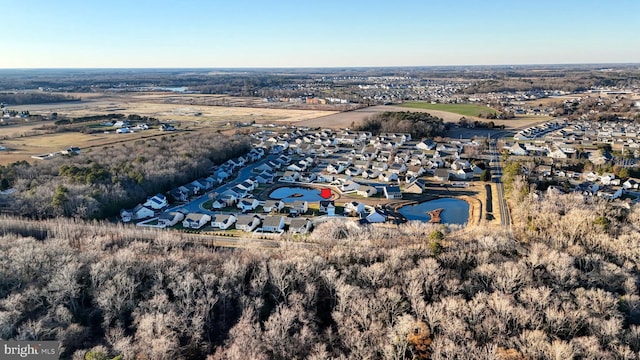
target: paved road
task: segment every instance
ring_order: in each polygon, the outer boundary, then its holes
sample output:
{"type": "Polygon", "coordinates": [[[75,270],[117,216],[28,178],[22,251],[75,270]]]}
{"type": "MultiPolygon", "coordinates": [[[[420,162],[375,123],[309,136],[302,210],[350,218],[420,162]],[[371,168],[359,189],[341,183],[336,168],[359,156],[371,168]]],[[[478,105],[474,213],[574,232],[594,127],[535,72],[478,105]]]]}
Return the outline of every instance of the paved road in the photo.
{"type": "Polygon", "coordinates": [[[204,209],[202,206],[205,202],[209,200],[209,194],[214,192],[221,193],[248,179],[254,175],[253,169],[271,160],[277,159],[278,155],[268,155],[260,161],[248,165],[240,169],[235,179],[228,182],[215,189],[211,190],[186,204],[177,206],[166,211],[183,210],[188,213],[193,212],[205,213],[211,215],[216,213],[216,212],[204,209]]]}
{"type": "Polygon", "coordinates": [[[490,156],[491,162],[490,162],[492,177],[493,180],[496,184],[499,208],[501,222],[501,226],[510,231],[510,216],[508,207],[504,193],[504,185],[502,182],[502,170],[500,158],[501,155],[496,146],[498,137],[491,139],[489,144],[490,148],[490,156]]]}

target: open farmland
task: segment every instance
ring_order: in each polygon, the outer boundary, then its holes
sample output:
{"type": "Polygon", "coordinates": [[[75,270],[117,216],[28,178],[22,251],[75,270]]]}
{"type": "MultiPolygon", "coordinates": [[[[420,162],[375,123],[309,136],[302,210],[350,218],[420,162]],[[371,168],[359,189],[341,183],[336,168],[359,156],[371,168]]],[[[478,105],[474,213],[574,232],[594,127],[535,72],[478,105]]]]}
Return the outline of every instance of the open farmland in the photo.
{"type": "MultiPolygon", "coordinates": [[[[383,112],[392,111],[397,111],[426,112],[434,116],[442,118],[445,123],[455,123],[459,122],[461,115],[453,112],[438,110],[433,110],[418,108],[408,108],[399,106],[387,105],[382,105],[378,106],[373,106],[352,111],[338,113],[317,118],[298,122],[294,125],[300,126],[319,127],[325,127],[337,129],[349,128],[353,125],[357,125],[369,117],[383,112]]],[[[504,120],[492,119],[496,126],[504,125],[506,129],[518,129],[549,120],[551,118],[544,116],[522,116],[518,115],[516,118],[504,120]]],[[[487,121],[487,119],[483,119],[473,116],[469,119],[483,121],[487,121]]]]}
{"type": "MultiPolygon", "coordinates": [[[[78,94],[84,100],[76,102],[15,106],[10,108],[17,111],[28,111],[33,115],[47,116],[54,112],[58,113],[59,118],[75,118],[96,115],[114,114],[137,115],[156,118],[163,122],[170,122],[179,130],[213,131],[234,129],[234,124],[252,122],[266,124],[288,124],[303,121],[312,121],[317,118],[337,113],[335,111],[261,108],[241,106],[185,105],[187,98],[198,97],[199,101],[221,99],[219,95],[192,95],[128,93],[129,94],[78,94]],[[164,102],[168,100],[174,101],[181,96],[185,97],[179,104],[164,102]]],[[[104,127],[105,132],[86,134],[75,131],[53,133],[51,129],[43,130],[43,125],[53,126],[52,122],[28,122],[0,127],[0,144],[8,149],[0,153],[0,164],[5,164],[20,160],[30,160],[32,155],[45,154],[62,150],[71,146],[76,146],[82,149],[111,144],[133,141],[142,138],[167,135],[155,129],[126,134],[116,134],[114,128],[104,127]]],[[[85,125],[96,128],[98,123],[85,125]]],[[[171,134],[180,135],[180,131],[171,134]]]]}
{"type": "Polygon", "coordinates": [[[434,104],[426,102],[407,102],[400,105],[400,107],[442,111],[449,112],[465,116],[477,117],[480,113],[484,112],[493,113],[498,113],[495,109],[485,106],[473,104],[442,104],[438,103],[434,104]]]}

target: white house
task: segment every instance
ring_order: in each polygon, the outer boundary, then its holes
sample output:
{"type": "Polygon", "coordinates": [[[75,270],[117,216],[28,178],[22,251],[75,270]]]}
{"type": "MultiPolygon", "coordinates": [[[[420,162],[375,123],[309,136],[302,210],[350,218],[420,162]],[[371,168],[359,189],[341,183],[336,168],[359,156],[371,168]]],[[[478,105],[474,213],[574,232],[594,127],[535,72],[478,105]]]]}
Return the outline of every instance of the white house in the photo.
{"type": "Polygon", "coordinates": [[[351,202],[345,203],[344,209],[344,213],[348,215],[355,216],[357,216],[365,212],[365,206],[363,203],[352,201],[354,202],[351,202]]]}
{"type": "Polygon", "coordinates": [[[367,170],[363,171],[362,176],[363,178],[368,179],[376,179],[380,176],[380,172],[379,170],[369,169],[371,170],[367,170]]]}
{"type": "Polygon", "coordinates": [[[263,221],[262,226],[262,230],[265,232],[282,232],[285,224],[283,216],[277,216],[273,215],[275,216],[266,216],[263,221]]]}
{"type": "Polygon", "coordinates": [[[184,228],[199,229],[211,220],[211,216],[207,214],[197,213],[188,213],[182,222],[184,228]]]}
{"type": "Polygon", "coordinates": [[[170,227],[176,225],[176,224],[184,219],[184,214],[176,211],[177,212],[166,212],[159,215],[158,220],[158,226],[163,227],[170,227]]]}
{"type": "Polygon", "coordinates": [[[261,222],[261,218],[256,215],[238,215],[236,220],[235,227],[236,229],[245,231],[246,232],[250,232],[254,230],[259,226],[261,222]]]}
{"type": "Polygon", "coordinates": [[[357,176],[362,174],[363,170],[363,168],[359,167],[349,167],[345,172],[346,175],[353,176],[357,176]]]}
{"type": "Polygon", "coordinates": [[[340,163],[341,164],[335,163],[329,163],[331,164],[327,165],[327,172],[331,174],[337,174],[341,173],[345,171],[345,165],[340,163]]]}
{"type": "Polygon", "coordinates": [[[295,201],[289,205],[289,212],[295,214],[303,214],[307,212],[308,210],[308,202],[306,201],[301,201],[297,200],[295,201]]]}
{"type": "Polygon", "coordinates": [[[319,202],[319,212],[323,213],[327,213],[327,215],[331,216],[335,216],[335,205],[333,200],[324,200],[319,202]]]}
{"type": "Polygon", "coordinates": [[[252,192],[257,186],[256,182],[253,181],[249,179],[248,179],[237,185],[237,187],[244,190],[248,192],[252,192]]]}
{"type": "Polygon", "coordinates": [[[238,201],[238,204],[235,206],[243,212],[246,212],[254,210],[259,206],[259,203],[257,199],[253,198],[243,198],[238,201]]]}
{"type": "Polygon", "coordinates": [[[222,230],[225,230],[230,228],[236,221],[236,217],[232,214],[217,214],[219,215],[214,215],[211,220],[211,226],[214,228],[218,228],[222,230]]]}
{"type": "Polygon", "coordinates": [[[297,172],[293,171],[288,170],[290,171],[285,171],[283,175],[280,179],[279,181],[284,182],[294,182],[298,180],[300,176],[301,175],[297,172]]]}
{"type": "Polygon", "coordinates": [[[599,196],[608,200],[613,200],[618,198],[622,196],[623,192],[623,189],[621,188],[616,189],[612,188],[605,188],[598,190],[596,194],[599,196]]]}
{"type": "Polygon", "coordinates": [[[140,204],[130,210],[121,210],[120,214],[123,222],[128,222],[134,220],[139,220],[154,217],[154,211],[140,204]]]}
{"type": "Polygon", "coordinates": [[[347,192],[354,191],[358,190],[361,186],[360,184],[355,182],[349,181],[342,183],[339,187],[342,192],[347,192]]]}
{"type": "Polygon", "coordinates": [[[161,194],[157,194],[152,197],[148,198],[146,202],[142,206],[148,207],[152,209],[157,210],[164,208],[168,204],[165,196],[161,194]]]}
{"type": "Polygon", "coordinates": [[[384,194],[387,200],[388,199],[402,199],[402,194],[399,187],[397,186],[385,186],[383,189],[384,194]]]}
{"type": "Polygon", "coordinates": [[[297,233],[304,234],[308,233],[311,230],[312,226],[312,222],[310,219],[302,218],[295,218],[297,219],[292,219],[290,224],[289,227],[289,231],[293,233],[297,233]]]}
{"type": "Polygon", "coordinates": [[[376,188],[372,186],[365,185],[361,185],[356,191],[357,195],[365,197],[369,197],[374,196],[378,192],[376,188]]]}
{"type": "Polygon", "coordinates": [[[382,181],[389,182],[396,181],[398,180],[398,176],[396,173],[388,172],[387,173],[383,173],[379,175],[378,179],[382,181]]]}
{"type": "Polygon", "coordinates": [[[520,156],[524,156],[528,155],[528,151],[522,144],[515,142],[512,146],[508,148],[509,153],[512,155],[520,156]]]}
{"type": "Polygon", "coordinates": [[[629,179],[622,184],[622,185],[625,190],[632,189],[638,189],[640,181],[632,178],[629,178],[629,179]]]}
{"type": "Polygon", "coordinates": [[[421,150],[427,151],[432,150],[436,147],[436,143],[431,139],[425,139],[417,144],[416,147],[421,150]]]}
{"type": "Polygon", "coordinates": [[[265,213],[274,212],[280,212],[284,207],[284,202],[280,200],[266,200],[263,206],[263,210],[265,213]]]}

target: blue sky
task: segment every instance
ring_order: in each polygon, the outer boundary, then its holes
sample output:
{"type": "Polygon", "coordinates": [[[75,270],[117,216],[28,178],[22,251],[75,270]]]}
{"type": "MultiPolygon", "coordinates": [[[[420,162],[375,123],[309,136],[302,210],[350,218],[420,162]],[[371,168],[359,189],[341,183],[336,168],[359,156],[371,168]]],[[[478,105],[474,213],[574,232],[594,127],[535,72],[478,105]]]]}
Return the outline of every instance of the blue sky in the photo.
{"type": "Polygon", "coordinates": [[[0,68],[116,67],[279,67],[397,66],[587,63],[639,63],[640,57],[640,1],[636,0],[570,0],[504,1],[500,0],[396,1],[330,1],[166,0],[0,0],[0,68]]]}

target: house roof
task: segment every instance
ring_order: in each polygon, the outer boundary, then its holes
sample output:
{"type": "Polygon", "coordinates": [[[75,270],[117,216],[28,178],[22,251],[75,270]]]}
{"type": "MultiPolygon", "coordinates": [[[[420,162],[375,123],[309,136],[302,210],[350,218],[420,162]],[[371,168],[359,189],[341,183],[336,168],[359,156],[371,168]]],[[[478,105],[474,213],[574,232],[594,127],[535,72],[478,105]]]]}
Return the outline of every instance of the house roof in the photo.
{"type": "Polygon", "coordinates": [[[260,218],[254,215],[238,215],[237,218],[236,222],[236,226],[240,226],[252,224],[255,219],[260,219],[260,218]]]}
{"type": "Polygon", "coordinates": [[[281,216],[266,216],[264,220],[263,221],[263,227],[276,227],[280,226],[281,220],[282,222],[284,218],[281,216]]]}
{"type": "Polygon", "coordinates": [[[213,216],[212,221],[213,222],[224,222],[228,221],[231,217],[233,215],[227,214],[220,214],[213,216]]]}
{"type": "Polygon", "coordinates": [[[206,214],[198,213],[190,213],[186,215],[184,220],[187,221],[200,221],[203,217],[207,216],[206,214]]]}
{"type": "Polygon", "coordinates": [[[308,225],[311,221],[311,220],[304,218],[296,218],[291,220],[290,227],[292,229],[299,229],[308,226],[308,225]]]}
{"type": "Polygon", "coordinates": [[[336,206],[334,200],[324,200],[320,201],[320,207],[326,207],[330,205],[336,206]]]}
{"type": "Polygon", "coordinates": [[[385,190],[388,194],[393,193],[401,193],[400,188],[397,186],[385,186],[385,190]]]}

